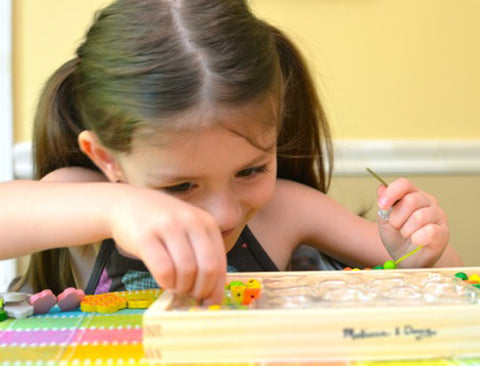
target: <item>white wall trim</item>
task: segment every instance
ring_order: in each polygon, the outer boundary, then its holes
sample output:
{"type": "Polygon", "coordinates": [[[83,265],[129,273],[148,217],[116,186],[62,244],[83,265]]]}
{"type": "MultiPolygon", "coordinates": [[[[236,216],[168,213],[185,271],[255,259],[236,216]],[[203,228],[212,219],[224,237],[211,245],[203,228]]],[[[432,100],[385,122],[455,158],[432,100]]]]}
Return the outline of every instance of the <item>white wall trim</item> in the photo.
{"type": "Polygon", "coordinates": [[[13,143],[12,86],[12,37],[11,26],[12,22],[11,9],[11,0],[0,0],[0,117],[0,181],[5,181],[13,179],[13,155],[12,151],[13,143]]]}
{"type": "Polygon", "coordinates": [[[363,175],[367,166],[382,174],[405,175],[437,174],[444,175],[461,175],[480,174],[480,140],[340,140],[335,142],[335,174],[342,175],[363,175]]]}
{"type": "Polygon", "coordinates": [[[32,144],[29,142],[22,142],[20,143],[16,143],[14,147],[14,173],[16,178],[21,179],[31,179],[33,176],[33,169],[32,144]]]}
{"type": "MultiPolygon", "coordinates": [[[[0,117],[0,182],[13,179],[13,127],[12,82],[12,0],[0,0],[0,117]]],[[[14,259],[10,260],[0,261],[0,292],[5,291],[9,283],[14,276],[16,271],[16,263],[14,259]]]]}
{"type": "MultiPolygon", "coordinates": [[[[382,174],[401,175],[420,175],[424,174],[445,175],[461,175],[480,174],[480,140],[336,140],[334,144],[335,148],[335,165],[334,173],[339,176],[357,176],[366,175],[365,167],[369,167],[382,174]]],[[[15,174],[16,178],[30,178],[32,174],[31,143],[17,143],[14,150],[15,174]]]]}

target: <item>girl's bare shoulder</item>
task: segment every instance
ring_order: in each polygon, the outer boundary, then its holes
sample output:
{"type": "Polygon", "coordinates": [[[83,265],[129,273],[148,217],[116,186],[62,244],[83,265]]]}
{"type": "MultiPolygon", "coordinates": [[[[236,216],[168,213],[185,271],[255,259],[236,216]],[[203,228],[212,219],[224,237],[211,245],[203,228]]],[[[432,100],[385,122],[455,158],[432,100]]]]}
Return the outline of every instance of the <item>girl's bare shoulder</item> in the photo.
{"type": "Polygon", "coordinates": [[[79,182],[100,182],[107,181],[107,179],[101,172],[81,167],[64,167],[55,170],[49,173],[40,180],[46,182],[64,183],[79,182]]]}
{"type": "Polygon", "coordinates": [[[278,179],[272,199],[262,210],[261,214],[278,216],[277,215],[287,216],[292,215],[298,215],[299,211],[303,211],[311,205],[312,201],[319,205],[332,201],[334,202],[323,193],[317,190],[300,183],[283,179],[278,179]]]}
{"type": "Polygon", "coordinates": [[[349,258],[361,263],[366,261],[359,248],[365,248],[364,242],[371,242],[377,244],[377,232],[375,224],[367,221],[352,212],[325,194],[310,187],[294,182],[286,180],[279,180],[277,184],[273,198],[253,219],[253,229],[262,235],[265,243],[273,249],[278,250],[278,245],[287,250],[293,250],[297,245],[307,243],[332,256],[347,263],[349,258]]]}
{"type": "Polygon", "coordinates": [[[312,217],[316,218],[316,222],[323,222],[322,218],[328,205],[334,204],[332,200],[319,191],[299,183],[287,180],[277,180],[273,197],[267,205],[257,212],[249,224],[255,234],[260,240],[265,247],[272,247],[277,254],[279,250],[285,250],[284,257],[290,254],[309,234],[311,227],[319,224],[312,224],[312,217]]]}

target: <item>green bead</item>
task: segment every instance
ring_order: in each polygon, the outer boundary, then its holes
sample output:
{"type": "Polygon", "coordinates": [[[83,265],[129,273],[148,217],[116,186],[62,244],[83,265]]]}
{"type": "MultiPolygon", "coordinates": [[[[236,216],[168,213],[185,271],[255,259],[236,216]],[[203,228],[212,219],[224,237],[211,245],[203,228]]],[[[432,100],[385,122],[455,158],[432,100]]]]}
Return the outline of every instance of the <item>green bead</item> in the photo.
{"type": "Polygon", "coordinates": [[[468,275],[466,273],[462,272],[459,272],[455,274],[455,278],[456,277],[462,280],[466,280],[468,279],[468,275]]]}
{"type": "Polygon", "coordinates": [[[0,321],[2,321],[6,320],[8,316],[7,315],[6,311],[5,311],[2,309],[0,309],[0,321]]]}
{"type": "Polygon", "coordinates": [[[385,268],[381,265],[378,265],[374,267],[373,266],[373,270],[382,270],[385,268]]]}
{"type": "Polygon", "coordinates": [[[476,284],[472,284],[473,286],[480,289],[480,283],[476,284]]]}
{"type": "Polygon", "coordinates": [[[389,260],[385,262],[383,266],[383,269],[396,269],[397,267],[394,261],[393,260],[389,260]]]}
{"type": "Polygon", "coordinates": [[[244,286],[244,283],[243,282],[238,280],[233,280],[235,281],[231,281],[229,284],[229,288],[236,286],[244,286]]]}

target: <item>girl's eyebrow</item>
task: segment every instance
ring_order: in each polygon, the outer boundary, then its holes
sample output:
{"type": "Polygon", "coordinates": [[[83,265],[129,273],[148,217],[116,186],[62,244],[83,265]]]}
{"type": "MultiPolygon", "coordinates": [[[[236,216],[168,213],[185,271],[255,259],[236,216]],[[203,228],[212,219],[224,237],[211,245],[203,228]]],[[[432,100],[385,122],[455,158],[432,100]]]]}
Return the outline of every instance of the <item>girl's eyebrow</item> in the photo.
{"type": "MultiPolygon", "coordinates": [[[[156,179],[160,178],[166,181],[184,181],[197,180],[202,178],[200,174],[199,176],[193,175],[182,175],[165,171],[167,172],[155,172],[149,171],[146,178],[156,179]]],[[[236,169],[236,172],[262,163],[270,157],[271,153],[267,152],[263,152],[259,155],[248,162],[244,164],[240,168],[236,169]]]]}
{"type": "Polygon", "coordinates": [[[258,164],[262,163],[269,158],[272,154],[271,152],[263,152],[262,154],[257,157],[253,159],[246,164],[245,163],[244,168],[240,168],[239,170],[240,170],[257,165],[258,164]]]}

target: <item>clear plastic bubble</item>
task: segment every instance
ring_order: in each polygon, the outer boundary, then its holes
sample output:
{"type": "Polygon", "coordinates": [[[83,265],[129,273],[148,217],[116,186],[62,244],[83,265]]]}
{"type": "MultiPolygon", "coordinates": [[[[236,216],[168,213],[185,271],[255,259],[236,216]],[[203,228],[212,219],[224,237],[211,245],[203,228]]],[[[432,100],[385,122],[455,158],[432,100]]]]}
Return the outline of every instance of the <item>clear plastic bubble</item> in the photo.
{"type": "Polygon", "coordinates": [[[395,286],[388,290],[383,293],[383,295],[388,302],[392,305],[400,306],[407,305],[419,305],[423,304],[424,298],[422,293],[418,287],[413,285],[406,285],[404,286],[395,286]]]}
{"type": "Polygon", "coordinates": [[[378,297],[378,292],[372,289],[366,291],[362,288],[354,286],[348,286],[344,288],[335,289],[328,291],[322,294],[321,299],[325,301],[333,302],[360,302],[362,303],[370,301],[378,297]]]}
{"type": "Polygon", "coordinates": [[[328,279],[317,283],[315,287],[316,293],[320,295],[320,296],[324,293],[333,290],[345,288],[348,284],[346,280],[340,279],[328,279]]]}
{"type": "Polygon", "coordinates": [[[403,278],[398,276],[390,276],[392,277],[388,277],[380,278],[376,279],[371,282],[371,286],[381,292],[386,291],[394,287],[404,286],[408,286],[408,282],[403,278]]]}

